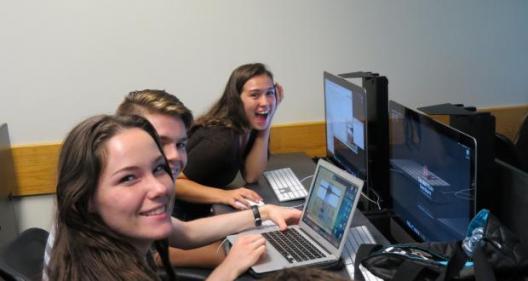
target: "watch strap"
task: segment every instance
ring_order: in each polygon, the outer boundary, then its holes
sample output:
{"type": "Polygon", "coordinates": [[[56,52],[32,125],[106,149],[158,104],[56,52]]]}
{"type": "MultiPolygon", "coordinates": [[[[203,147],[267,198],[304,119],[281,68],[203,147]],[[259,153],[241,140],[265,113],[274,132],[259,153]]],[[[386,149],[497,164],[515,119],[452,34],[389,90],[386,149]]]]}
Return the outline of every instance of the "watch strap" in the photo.
{"type": "Polygon", "coordinates": [[[251,207],[253,214],[255,222],[255,226],[257,226],[257,227],[262,225],[262,221],[259,209],[258,210],[258,206],[255,205],[251,206],[251,207]]]}

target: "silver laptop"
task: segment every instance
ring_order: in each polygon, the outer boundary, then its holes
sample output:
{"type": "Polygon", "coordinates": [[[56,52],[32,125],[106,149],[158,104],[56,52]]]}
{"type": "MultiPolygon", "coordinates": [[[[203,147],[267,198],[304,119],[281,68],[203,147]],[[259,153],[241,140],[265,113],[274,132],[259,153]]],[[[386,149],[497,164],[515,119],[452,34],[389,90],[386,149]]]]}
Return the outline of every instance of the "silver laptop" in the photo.
{"type": "MultiPolygon", "coordinates": [[[[281,233],[276,226],[255,229],[241,233],[261,233],[267,240],[267,252],[251,269],[252,273],[258,275],[290,267],[318,265],[322,266],[337,263],[345,246],[353,216],[363,185],[363,181],[330,163],[319,159],[312,181],[309,193],[302,214],[299,225],[289,226],[287,231],[281,233]]],[[[227,236],[228,241],[232,244],[240,234],[227,236]]]]}

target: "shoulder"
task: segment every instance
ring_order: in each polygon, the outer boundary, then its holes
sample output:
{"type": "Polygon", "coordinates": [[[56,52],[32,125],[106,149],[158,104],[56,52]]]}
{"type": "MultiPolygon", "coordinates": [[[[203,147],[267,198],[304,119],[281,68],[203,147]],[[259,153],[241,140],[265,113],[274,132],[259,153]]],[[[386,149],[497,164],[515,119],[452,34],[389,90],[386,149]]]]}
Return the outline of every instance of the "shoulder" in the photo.
{"type": "Polygon", "coordinates": [[[196,136],[200,136],[214,134],[233,134],[234,130],[228,127],[224,126],[199,126],[201,127],[193,128],[190,133],[190,137],[196,136]]]}
{"type": "Polygon", "coordinates": [[[225,153],[232,150],[238,142],[236,132],[229,128],[221,126],[213,126],[209,127],[200,127],[193,130],[189,135],[189,139],[187,149],[190,155],[198,151],[212,153],[216,151],[221,151],[221,153],[225,153]]]}
{"type": "Polygon", "coordinates": [[[216,141],[228,139],[235,139],[237,134],[233,129],[223,126],[208,126],[206,127],[201,127],[193,129],[189,134],[189,142],[194,143],[199,142],[205,140],[212,140],[216,141]]]}

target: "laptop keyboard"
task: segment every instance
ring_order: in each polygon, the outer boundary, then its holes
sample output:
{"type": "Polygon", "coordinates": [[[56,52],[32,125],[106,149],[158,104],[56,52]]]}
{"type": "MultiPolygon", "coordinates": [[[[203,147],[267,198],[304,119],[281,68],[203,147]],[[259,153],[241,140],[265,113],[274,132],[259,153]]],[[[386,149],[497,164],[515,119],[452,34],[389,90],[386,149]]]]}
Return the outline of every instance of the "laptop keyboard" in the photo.
{"type": "MultiPolygon", "coordinates": [[[[357,250],[361,244],[374,244],[376,243],[370,232],[366,226],[362,225],[360,226],[352,227],[348,236],[342,256],[344,260],[346,269],[350,277],[354,279],[354,264],[357,250]]],[[[360,267],[362,274],[366,281],[375,281],[382,280],[372,274],[367,270],[360,267]]]]}
{"type": "Polygon", "coordinates": [[[262,234],[269,243],[273,245],[275,249],[279,251],[281,255],[287,259],[289,263],[296,263],[315,259],[325,257],[326,255],[320,251],[294,228],[289,228],[286,232],[274,231],[263,233],[262,234]]]}
{"type": "Polygon", "coordinates": [[[299,199],[305,198],[307,195],[307,191],[297,177],[290,168],[281,168],[283,169],[278,169],[266,171],[264,173],[265,178],[266,178],[279,201],[281,202],[299,199]]]}

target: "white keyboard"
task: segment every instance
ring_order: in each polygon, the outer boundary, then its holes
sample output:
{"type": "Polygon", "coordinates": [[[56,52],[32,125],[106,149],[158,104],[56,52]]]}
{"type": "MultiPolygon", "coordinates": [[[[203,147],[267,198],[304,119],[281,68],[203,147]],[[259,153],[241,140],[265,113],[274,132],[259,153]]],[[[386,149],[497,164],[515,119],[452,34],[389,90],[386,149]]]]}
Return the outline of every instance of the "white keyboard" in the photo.
{"type": "Polygon", "coordinates": [[[264,175],[267,180],[272,188],[276,196],[280,202],[288,201],[293,200],[304,198],[307,196],[307,191],[297,177],[290,168],[283,168],[281,169],[270,170],[264,172],[264,175]]]}
{"type": "MultiPolygon", "coordinates": [[[[362,225],[360,226],[352,227],[348,236],[342,256],[345,263],[345,266],[350,278],[354,278],[354,264],[356,253],[358,249],[361,244],[374,244],[376,243],[370,232],[366,226],[362,225]]],[[[384,281],[377,277],[370,273],[370,272],[360,265],[360,269],[362,274],[366,281],[384,281]]]]}

